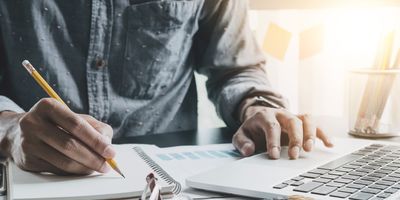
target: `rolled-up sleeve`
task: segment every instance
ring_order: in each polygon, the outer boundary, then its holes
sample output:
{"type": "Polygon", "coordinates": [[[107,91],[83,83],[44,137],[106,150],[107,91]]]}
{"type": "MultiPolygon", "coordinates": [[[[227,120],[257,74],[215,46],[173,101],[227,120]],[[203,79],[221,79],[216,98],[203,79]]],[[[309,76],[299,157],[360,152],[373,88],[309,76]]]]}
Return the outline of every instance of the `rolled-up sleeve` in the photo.
{"type": "Polygon", "coordinates": [[[0,96],[0,112],[5,111],[11,111],[15,112],[20,113],[24,112],[24,110],[10,99],[8,97],[1,95],[0,96]]]}
{"type": "Polygon", "coordinates": [[[201,19],[199,23],[199,29],[194,42],[195,53],[198,65],[198,71],[208,77],[207,86],[208,94],[210,99],[215,105],[219,115],[229,127],[237,128],[240,124],[237,111],[241,101],[247,97],[254,95],[260,95],[272,102],[271,105],[277,105],[280,107],[287,107],[286,99],[282,97],[279,93],[273,90],[270,83],[267,78],[267,74],[264,68],[266,61],[265,57],[255,39],[250,28],[248,21],[248,2],[244,0],[206,0],[201,13],[201,19]]]}
{"type": "MultiPolygon", "coordinates": [[[[19,113],[24,112],[24,110],[9,98],[5,96],[4,96],[4,87],[1,87],[3,90],[0,90],[0,112],[5,111],[11,111],[19,113]]],[[[5,54],[4,47],[1,35],[1,25],[0,27],[0,84],[4,84],[3,81],[3,72],[5,64],[5,54]]]]}

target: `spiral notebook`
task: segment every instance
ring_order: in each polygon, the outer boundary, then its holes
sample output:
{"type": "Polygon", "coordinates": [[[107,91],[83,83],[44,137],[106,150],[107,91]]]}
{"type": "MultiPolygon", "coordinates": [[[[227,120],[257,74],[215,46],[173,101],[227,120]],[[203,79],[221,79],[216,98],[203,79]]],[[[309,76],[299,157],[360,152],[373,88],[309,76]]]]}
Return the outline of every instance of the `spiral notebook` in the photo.
{"type": "Polygon", "coordinates": [[[143,148],[155,150],[158,147],[150,145],[115,145],[117,155],[115,159],[126,177],[125,179],[121,177],[115,172],[110,172],[106,174],[101,174],[95,173],[91,175],[83,177],[57,176],[49,174],[39,174],[27,172],[20,169],[12,163],[9,165],[11,173],[10,175],[12,199],[36,200],[57,199],[68,199],[72,200],[79,199],[106,199],[135,198],[140,196],[146,185],[145,177],[151,172],[157,175],[161,189],[161,193],[169,195],[179,193],[180,189],[180,184],[169,175],[143,151],[143,148]]]}

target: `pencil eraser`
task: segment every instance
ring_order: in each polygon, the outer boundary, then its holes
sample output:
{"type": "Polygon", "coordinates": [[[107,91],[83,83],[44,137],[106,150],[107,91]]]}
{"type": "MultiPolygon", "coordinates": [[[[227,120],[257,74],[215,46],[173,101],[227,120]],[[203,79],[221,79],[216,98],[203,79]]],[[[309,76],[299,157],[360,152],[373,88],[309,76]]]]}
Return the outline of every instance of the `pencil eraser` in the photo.
{"type": "Polygon", "coordinates": [[[22,62],[22,66],[23,64],[24,66],[29,64],[31,63],[27,60],[25,60],[22,62]]]}

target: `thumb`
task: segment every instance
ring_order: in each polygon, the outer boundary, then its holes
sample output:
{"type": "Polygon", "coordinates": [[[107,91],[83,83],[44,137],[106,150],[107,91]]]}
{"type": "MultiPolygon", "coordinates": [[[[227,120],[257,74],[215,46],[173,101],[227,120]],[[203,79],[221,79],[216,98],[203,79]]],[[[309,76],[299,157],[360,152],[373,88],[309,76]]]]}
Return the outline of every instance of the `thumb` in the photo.
{"type": "Polygon", "coordinates": [[[255,145],[253,141],[246,135],[242,129],[241,127],[234,135],[232,140],[233,140],[232,142],[236,149],[244,156],[249,156],[255,153],[255,145]]]}

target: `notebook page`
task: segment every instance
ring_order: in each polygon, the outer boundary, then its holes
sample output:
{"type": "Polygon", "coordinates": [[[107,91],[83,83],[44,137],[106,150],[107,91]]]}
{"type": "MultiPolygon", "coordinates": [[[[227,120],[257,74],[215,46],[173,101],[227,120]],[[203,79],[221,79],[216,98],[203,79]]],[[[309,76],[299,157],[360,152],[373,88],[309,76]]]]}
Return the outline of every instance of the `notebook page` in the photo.
{"type": "MultiPolygon", "coordinates": [[[[12,163],[12,178],[13,183],[12,190],[14,199],[33,199],[37,200],[54,199],[110,199],[115,198],[138,197],[143,190],[146,184],[145,178],[148,173],[153,172],[147,165],[132,149],[133,145],[114,145],[117,155],[115,159],[119,167],[126,177],[125,179],[112,170],[106,174],[95,173],[88,176],[59,176],[30,173],[20,169],[12,163]]],[[[154,146],[144,145],[148,149],[157,149],[158,147],[154,146]]],[[[173,187],[164,187],[162,191],[171,189],[173,187]]],[[[161,186],[166,186],[166,182],[160,181],[161,186]]]]}
{"type": "Polygon", "coordinates": [[[232,144],[219,144],[196,146],[179,146],[166,148],[152,149],[142,148],[146,153],[170,175],[182,185],[182,193],[187,194],[194,198],[211,197],[216,197],[221,196],[216,194],[197,190],[195,191],[185,185],[185,179],[191,176],[223,165],[232,162],[241,158],[240,153],[236,151],[232,144]]]}

